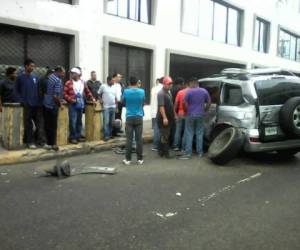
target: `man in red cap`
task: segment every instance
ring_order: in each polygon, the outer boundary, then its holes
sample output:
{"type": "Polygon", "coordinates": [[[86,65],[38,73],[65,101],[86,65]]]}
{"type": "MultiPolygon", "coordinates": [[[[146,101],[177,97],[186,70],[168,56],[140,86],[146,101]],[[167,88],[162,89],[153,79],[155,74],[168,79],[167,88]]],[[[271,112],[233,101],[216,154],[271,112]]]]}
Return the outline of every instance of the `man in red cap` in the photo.
{"type": "Polygon", "coordinates": [[[175,115],[173,107],[172,96],[170,92],[171,87],[173,81],[171,77],[167,76],[163,78],[163,87],[158,93],[157,97],[158,105],[157,120],[158,126],[160,130],[160,140],[159,155],[162,157],[171,158],[169,151],[171,132],[171,131],[175,125],[175,115]]]}

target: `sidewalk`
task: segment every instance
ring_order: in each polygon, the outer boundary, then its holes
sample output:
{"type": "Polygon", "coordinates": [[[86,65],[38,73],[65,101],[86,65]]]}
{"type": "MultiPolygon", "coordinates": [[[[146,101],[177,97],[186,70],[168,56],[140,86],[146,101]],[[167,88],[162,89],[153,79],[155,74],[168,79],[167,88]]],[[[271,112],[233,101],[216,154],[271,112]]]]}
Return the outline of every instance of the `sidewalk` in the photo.
{"type": "MultiPolygon", "coordinates": [[[[120,136],[106,142],[102,141],[87,142],[81,143],[75,145],[71,144],[63,146],[60,146],[60,150],[56,152],[52,150],[39,149],[33,150],[28,149],[14,150],[7,150],[0,147],[0,165],[15,164],[29,162],[46,160],[72,156],[75,155],[86,154],[104,151],[105,150],[111,150],[113,147],[124,146],[126,140],[125,135],[120,136]]],[[[152,140],[151,121],[144,121],[144,132],[143,134],[144,142],[151,142],[152,140]]]]}

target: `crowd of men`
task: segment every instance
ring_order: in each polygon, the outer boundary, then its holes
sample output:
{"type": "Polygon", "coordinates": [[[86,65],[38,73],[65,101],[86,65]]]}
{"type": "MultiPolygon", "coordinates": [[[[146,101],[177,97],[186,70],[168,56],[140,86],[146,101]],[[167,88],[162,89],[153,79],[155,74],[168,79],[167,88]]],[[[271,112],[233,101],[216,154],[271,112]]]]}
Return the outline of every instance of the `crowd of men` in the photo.
{"type": "Polygon", "coordinates": [[[180,151],[183,153],[179,155],[178,159],[185,160],[192,158],[194,137],[195,135],[196,152],[199,158],[203,156],[203,132],[204,134],[203,122],[204,116],[210,107],[211,101],[209,94],[206,89],[200,88],[197,78],[191,78],[186,82],[181,78],[176,79],[174,82],[169,76],[157,79],[157,85],[152,88],[151,93],[151,106],[153,133],[153,145],[152,150],[157,151],[161,157],[172,158],[175,156],[170,153],[170,147],[175,151],[180,151]]]}
{"type": "MultiPolygon", "coordinates": [[[[31,150],[40,147],[47,149],[59,150],[56,140],[58,117],[59,109],[68,108],[69,116],[69,142],[75,144],[85,140],[82,131],[82,118],[86,102],[102,102],[103,108],[104,141],[106,141],[122,132],[122,108],[126,107],[126,117],[125,128],[127,141],[126,146],[124,164],[131,165],[133,145],[135,143],[138,164],[143,164],[143,145],[142,140],[145,93],[136,77],[130,77],[127,87],[122,84],[122,76],[119,72],[107,77],[107,81],[103,84],[97,80],[96,72],[92,70],[90,79],[86,82],[81,79],[82,73],[80,67],[75,67],[70,70],[69,80],[64,83],[66,73],[64,67],[58,66],[53,70],[49,70],[43,78],[39,79],[34,73],[35,64],[33,60],[27,59],[24,64],[24,68],[20,71],[12,67],[6,68],[6,79],[0,83],[0,112],[4,103],[20,103],[24,108],[24,142],[31,150]]],[[[172,77],[167,76],[159,78],[151,91],[151,108],[153,131],[153,151],[157,151],[161,157],[172,158],[173,156],[170,152],[170,146],[175,151],[183,151],[179,159],[190,159],[192,155],[194,134],[196,138],[196,152],[200,158],[203,153],[203,118],[210,105],[210,97],[207,91],[199,86],[196,78],[191,78],[187,83],[180,77],[173,82],[172,77]]]]}

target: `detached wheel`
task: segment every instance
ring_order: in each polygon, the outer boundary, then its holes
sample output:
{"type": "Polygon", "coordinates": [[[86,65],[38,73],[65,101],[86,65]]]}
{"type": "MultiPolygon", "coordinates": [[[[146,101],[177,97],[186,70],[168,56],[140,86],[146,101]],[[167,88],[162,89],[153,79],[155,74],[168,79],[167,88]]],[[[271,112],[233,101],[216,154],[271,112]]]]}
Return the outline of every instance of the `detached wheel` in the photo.
{"type": "Polygon", "coordinates": [[[280,111],[280,123],[281,127],[285,133],[291,136],[295,136],[300,137],[300,97],[293,97],[288,100],[283,106],[280,111]]]}
{"type": "Polygon", "coordinates": [[[240,130],[236,128],[231,127],[224,130],[219,134],[217,135],[211,144],[208,150],[208,157],[215,163],[219,165],[223,165],[227,163],[236,157],[237,154],[239,153],[244,142],[244,137],[240,130]]]}

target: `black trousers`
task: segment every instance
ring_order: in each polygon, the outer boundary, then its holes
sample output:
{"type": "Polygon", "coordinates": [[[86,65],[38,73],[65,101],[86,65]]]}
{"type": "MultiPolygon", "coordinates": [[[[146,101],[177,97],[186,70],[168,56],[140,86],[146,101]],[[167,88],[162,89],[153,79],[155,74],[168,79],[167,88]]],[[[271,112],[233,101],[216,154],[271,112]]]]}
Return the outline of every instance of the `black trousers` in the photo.
{"type": "Polygon", "coordinates": [[[126,133],[126,160],[131,161],[131,154],[132,148],[133,136],[135,136],[136,146],[137,160],[142,160],[143,158],[143,140],[142,136],[143,128],[143,118],[141,117],[130,117],[126,119],[126,129],[125,127],[126,133]]]}
{"type": "Polygon", "coordinates": [[[172,142],[173,141],[172,136],[175,126],[175,122],[171,121],[171,123],[169,120],[169,124],[166,126],[163,125],[162,122],[159,122],[158,124],[160,132],[160,136],[159,151],[159,155],[162,156],[169,156],[169,149],[172,142]]]}
{"type": "Polygon", "coordinates": [[[35,107],[27,106],[28,105],[24,106],[24,142],[28,144],[35,143],[40,145],[45,143],[44,121],[43,112],[43,108],[41,107],[35,107]]]}
{"type": "MultiPolygon", "coordinates": [[[[117,103],[118,113],[115,113],[115,119],[119,119],[122,120],[122,110],[123,106],[122,102],[119,102],[117,103]]],[[[113,127],[113,128],[112,134],[114,135],[118,135],[116,134],[120,133],[120,131],[121,129],[113,127]]]]}
{"type": "Polygon", "coordinates": [[[56,145],[57,129],[58,115],[58,110],[56,109],[50,109],[45,107],[44,110],[45,129],[47,144],[52,146],[55,145],[56,145]]]}

